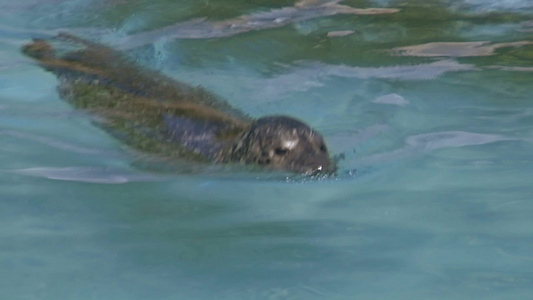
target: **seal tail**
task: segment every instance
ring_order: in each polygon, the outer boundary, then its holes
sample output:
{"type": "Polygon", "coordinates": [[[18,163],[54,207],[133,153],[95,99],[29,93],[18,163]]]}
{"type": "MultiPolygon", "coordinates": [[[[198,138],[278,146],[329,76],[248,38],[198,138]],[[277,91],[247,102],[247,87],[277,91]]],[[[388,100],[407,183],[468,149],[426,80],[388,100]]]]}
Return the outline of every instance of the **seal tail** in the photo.
{"type": "Polygon", "coordinates": [[[103,76],[111,71],[116,71],[128,65],[124,58],[120,53],[108,47],[65,33],[61,33],[49,40],[35,38],[28,44],[22,46],[21,52],[27,56],[34,59],[43,67],[59,76],[64,75],[64,71],[76,71],[80,75],[84,74],[101,75],[103,76]]]}
{"type": "Polygon", "coordinates": [[[54,49],[51,44],[46,41],[42,39],[33,39],[32,42],[22,47],[21,50],[24,54],[30,57],[39,61],[55,58],[56,54],[54,49]]]}

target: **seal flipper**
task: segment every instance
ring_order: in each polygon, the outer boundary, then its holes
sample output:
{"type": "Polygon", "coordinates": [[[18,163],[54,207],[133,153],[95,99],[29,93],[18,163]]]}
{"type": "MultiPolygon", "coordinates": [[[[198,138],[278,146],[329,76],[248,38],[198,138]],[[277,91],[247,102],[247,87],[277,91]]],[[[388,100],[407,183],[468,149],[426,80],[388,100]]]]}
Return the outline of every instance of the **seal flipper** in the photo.
{"type": "Polygon", "coordinates": [[[216,159],[218,153],[223,149],[229,146],[231,139],[228,139],[228,133],[231,135],[232,130],[225,124],[219,121],[214,121],[198,120],[183,116],[177,116],[169,114],[163,114],[163,122],[170,136],[171,140],[177,143],[188,150],[206,157],[213,160],[216,159]]]}

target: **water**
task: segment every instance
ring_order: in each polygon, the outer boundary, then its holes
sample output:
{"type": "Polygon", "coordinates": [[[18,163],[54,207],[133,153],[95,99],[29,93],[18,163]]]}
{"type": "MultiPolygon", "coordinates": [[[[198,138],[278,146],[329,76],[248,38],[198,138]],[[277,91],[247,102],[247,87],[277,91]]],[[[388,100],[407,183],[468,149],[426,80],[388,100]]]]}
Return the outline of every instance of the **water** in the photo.
{"type": "Polygon", "coordinates": [[[132,1],[0,0],[0,299],[450,299],[531,299],[533,295],[533,158],[533,3],[527,0],[491,1],[332,1],[298,2],[288,1],[132,1]],[[333,153],[344,155],[337,178],[314,180],[207,168],[200,172],[162,173],[138,164],[138,156],[93,124],[90,117],[72,109],[56,95],[57,80],[17,52],[32,37],[50,37],[63,29],[125,49],[141,63],[184,81],[209,88],[253,116],[282,113],[301,118],[323,133],[333,153]],[[351,8],[372,8],[384,10],[362,11],[351,8]]]}

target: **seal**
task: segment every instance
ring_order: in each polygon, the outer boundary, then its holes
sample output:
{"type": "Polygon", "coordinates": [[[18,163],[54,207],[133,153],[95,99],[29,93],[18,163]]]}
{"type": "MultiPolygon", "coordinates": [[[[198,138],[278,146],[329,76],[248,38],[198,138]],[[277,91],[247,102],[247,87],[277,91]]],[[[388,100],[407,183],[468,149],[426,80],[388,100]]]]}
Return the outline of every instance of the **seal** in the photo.
{"type": "Polygon", "coordinates": [[[42,67],[56,75],[59,81],[59,95],[76,108],[94,115],[96,123],[115,137],[134,149],[161,157],[218,163],[236,163],[260,166],[264,168],[305,174],[332,173],[336,169],[323,138],[319,133],[303,122],[288,116],[267,116],[257,119],[251,118],[219,97],[200,87],[196,87],[177,81],[158,72],[136,65],[122,53],[111,48],[70,34],[62,33],[51,39],[35,39],[20,50],[32,58],[42,67]]]}

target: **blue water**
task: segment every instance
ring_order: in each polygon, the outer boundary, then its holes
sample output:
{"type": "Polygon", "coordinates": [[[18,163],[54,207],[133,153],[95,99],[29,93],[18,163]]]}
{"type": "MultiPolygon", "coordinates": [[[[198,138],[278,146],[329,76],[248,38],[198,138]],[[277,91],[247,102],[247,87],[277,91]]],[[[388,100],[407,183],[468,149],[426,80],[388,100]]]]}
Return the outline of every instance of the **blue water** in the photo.
{"type": "Polygon", "coordinates": [[[0,0],[0,299],[377,299],[533,299],[533,2],[526,0],[340,1],[206,1],[0,0]],[[48,37],[65,30],[124,50],[140,63],[180,80],[205,86],[252,116],[283,113],[301,118],[323,134],[333,154],[344,154],[337,177],[318,180],[207,167],[198,172],[187,170],[162,171],[139,162],[143,154],[136,153],[93,124],[90,116],[75,110],[57,96],[57,79],[20,54],[18,48],[34,37],[48,37]],[[376,10],[357,10],[353,8],[380,8],[376,10]]]}

